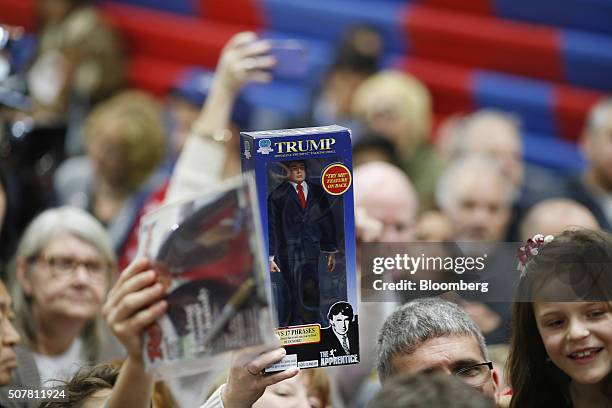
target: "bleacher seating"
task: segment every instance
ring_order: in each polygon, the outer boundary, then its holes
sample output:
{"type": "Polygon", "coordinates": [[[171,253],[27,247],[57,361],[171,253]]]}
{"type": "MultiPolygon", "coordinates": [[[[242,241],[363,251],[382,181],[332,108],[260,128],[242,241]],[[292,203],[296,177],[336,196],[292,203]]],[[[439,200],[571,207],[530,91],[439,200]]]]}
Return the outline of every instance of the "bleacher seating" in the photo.
{"type": "MultiPolygon", "coordinates": [[[[612,88],[612,3],[600,0],[415,0],[411,2],[394,0],[99,0],[100,8],[126,40],[130,51],[129,78],[132,85],[163,95],[185,69],[197,66],[213,69],[222,46],[233,33],[247,29],[256,30],[266,38],[295,38],[309,44],[308,75],[301,79],[281,78],[269,86],[251,86],[246,91],[246,99],[285,115],[297,115],[305,108],[309,91],[321,78],[332,57],[334,45],[346,28],[355,23],[367,23],[378,27],[387,43],[385,65],[409,71],[425,82],[433,94],[436,117],[486,107],[506,109],[518,115],[522,120],[526,148],[525,158],[533,162],[562,170],[574,170],[582,164],[576,145],[588,109],[612,88]]],[[[33,26],[34,0],[0,0],[0,22],[33,26]]]]}

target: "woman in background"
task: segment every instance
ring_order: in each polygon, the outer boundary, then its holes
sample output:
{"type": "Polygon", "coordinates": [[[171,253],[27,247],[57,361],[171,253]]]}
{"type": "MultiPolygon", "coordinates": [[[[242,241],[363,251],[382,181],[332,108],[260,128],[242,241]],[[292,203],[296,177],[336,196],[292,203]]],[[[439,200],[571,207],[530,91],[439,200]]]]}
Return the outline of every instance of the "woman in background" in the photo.
{"type": "Polygon", "coordinates": [[[431,96],[425,85],[413,76],[399,71],[386,70],[373,75],[362,83],[355,93],[352,106],[353,114],[378,134],[388,140],[393,146],[400,166],[407,174],[418,193],[421,210],[431,209],[434,203],[433,196],[437,180],[443,168],[443,164],[430,144],[429,140],[432,124],[432,107],[431,96]]]}
{"type": "Polygon", "coordinates": [[[160,108],[152,97],[141,91],[125,91],[98,106],[89,116],[86,122],[85,137],[87,156],[69,159],[58,170],[55,177],[55,187],[60,204],[75,206],[86,210],[107,227],[115,254],[120,253],[125,244],[129,232],[149,194],[164,179],[153,174],[163,158],[165,139],[160,108]]]}
{"type": "Polygon", "coordinates": [[[115,267],[115,257],[106,231],[93,217],[80,209],[68,207],[46,210],[34,219],[26,229],[17,247],[13,283],[13,296],[16,318],[16,325],[22,337],[22,346],[31,351],[37,366],[43,386],[49,380],[70,378],[83,364],[100,362],[119,355],[119,350],[106,334],[100,315],[101,307],[107,293],[115,267]]]}

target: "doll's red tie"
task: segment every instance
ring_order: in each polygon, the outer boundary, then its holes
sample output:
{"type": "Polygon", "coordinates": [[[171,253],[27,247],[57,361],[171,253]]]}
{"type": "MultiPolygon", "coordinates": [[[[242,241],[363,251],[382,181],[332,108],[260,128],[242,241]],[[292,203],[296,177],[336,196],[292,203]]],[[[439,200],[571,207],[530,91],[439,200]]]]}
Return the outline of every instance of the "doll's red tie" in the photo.
{"type": "Polygon", "coordinates": [[[300,183],[301,184],[297,184],[297,191],[299,200],[302,208],[305,209],[306,207],[306,200],[302,184],[300,183]]]}

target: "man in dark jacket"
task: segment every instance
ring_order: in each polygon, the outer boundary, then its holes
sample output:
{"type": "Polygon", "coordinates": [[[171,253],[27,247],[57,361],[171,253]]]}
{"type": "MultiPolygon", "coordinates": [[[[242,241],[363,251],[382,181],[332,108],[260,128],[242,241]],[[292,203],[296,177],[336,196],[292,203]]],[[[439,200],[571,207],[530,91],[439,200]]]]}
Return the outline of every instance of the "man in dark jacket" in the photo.
{"type": "Polygon", "coordinates": [[[567,192],[566,196],[579,202],[589,209],[596,218],[602,229],[610,231],[612,227],[612,98],[607,98],[595,105],[591,110],[584,130],[582,147],[587,159],[587,166],[582,174],[569,180],[567,184],[567,192]]]}

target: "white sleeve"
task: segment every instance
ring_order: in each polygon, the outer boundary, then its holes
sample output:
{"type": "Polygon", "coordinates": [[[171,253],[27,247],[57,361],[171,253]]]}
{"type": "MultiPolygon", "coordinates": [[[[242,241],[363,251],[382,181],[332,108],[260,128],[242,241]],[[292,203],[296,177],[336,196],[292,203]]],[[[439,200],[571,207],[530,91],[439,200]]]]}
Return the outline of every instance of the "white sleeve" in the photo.
{"type": "Polygon", "coordinates": [[[224,408],[224,406],[223,402],[221,398],[221,394],[225,384],[220,385],[215,391],[206,401],[200,408],[224,408]]]}
{"type": "Polygon", "coordinates": [[[205,139],[196,135],[192,134],[186,142],[174,169],[168,188],[165,199],[164,204],[168,204],[181,200],[191,198],[197,195],[204,193],[208,188],[212,187],[221,180],[226,158],[226,147],[224,144],[205,139]]]}

